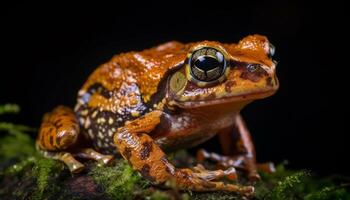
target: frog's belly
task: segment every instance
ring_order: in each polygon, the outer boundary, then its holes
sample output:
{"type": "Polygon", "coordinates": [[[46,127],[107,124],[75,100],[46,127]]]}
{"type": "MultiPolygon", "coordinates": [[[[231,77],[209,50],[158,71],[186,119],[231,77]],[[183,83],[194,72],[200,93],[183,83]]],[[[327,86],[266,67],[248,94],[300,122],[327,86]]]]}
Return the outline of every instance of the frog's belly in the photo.
{"type": "Polygon", "coordinates": [[[217,118],[212,118],[204,116],[197,116],[186,113],[178,116],[165,116],[163,123],[167,123],[169,125],[162,128],[161,133],[156,134],[152,136],[157,144],[163,149],[169,151],[180,149],[193,147],[202,143],[206,141],[215,136],[218,131],[222,129],[232,125],[233,121],[233,115],[221,116],[217,118]]]}
{"type": "Polygon", "coordinates": [[[206,131],[202,130],[204,131],[200,131],[186,135],[187,136],[177,136],[175,133],[172,137],[171,135],[164,137],[157,138],[155,141],[161,148],[167,151],[174,151],[176,150],[190,148],[198,145],[208,140],[217,134],[216,133],[215,131],[206,131]]]}

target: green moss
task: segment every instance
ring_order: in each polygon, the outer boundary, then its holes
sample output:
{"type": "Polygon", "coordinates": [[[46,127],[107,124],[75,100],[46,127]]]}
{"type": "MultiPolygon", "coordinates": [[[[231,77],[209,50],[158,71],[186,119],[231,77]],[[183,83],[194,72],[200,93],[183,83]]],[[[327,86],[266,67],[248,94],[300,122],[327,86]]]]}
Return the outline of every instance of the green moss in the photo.
{"type": "Polygon", "coordinates": [[[41,198],[44,191],[47,187],[49,180],[50,177],[54,176],[55,172],[59,171],[58,170],[58,166],[60,166],[60,164],[56,161],[51,159],[39,158],[35,163],[35,165],[33,169],[33,174],[36,178],[37,186],[38,193],[37,194],[39,199],[41,198]]]}
{"type": "Polygon", "coordinates": [[[135,194],[134,191],[135,186],[140,182],[141,178],[124,160],[119,160],[115,166],[111,167],[104,166],[100,166],[96,165],[89,173],[98,184],[101,185],[109,196],[114,199],[132,199],[135,194]]]}
{"type": "Polygon", "coordinates": [[[319,200],[336,199],[350,199],[350,194],[344,189],[346,188],[328,187],[324,187],[322,190],[313,192],[305,196],[305,200],[319,200]]]}
{"type": "Polygon", "coordinates": [[[303,171],[301,171],[286,177],[281,181],[279,181],[277,185],[272,191],[269,196],[270,198],[268,199],[274,199],[278,200],[285,199],[294,199],[296,198],[295,195],[296,194],[293,189],[299,184],[301,184],[303,179],[307,176],[307,173],[303,171]]]}
{"type": "Polygon", "coordinates": [[[32,156],[29,157],[18,162],[12,165],[6,169],[5,174],[10,175],[15,175],[20,173],[28,167],[34,165],[37,159],[36,157],[32,156]]]}
{"type": "Polygon", "coordinates": [[[33,140],[26,134],[21,133],[23,132],[14,132],[13,134],[5,136],[0,138],[0,159],[3,160],[7,160],[15,158],[20,159],[25,159],[36,154],[36,153],[33,140]]]}
{"type": "Polygon", "coordinates": [[[190,199],[197,200],[241,200],[246,199],[246,198],[236,194],[225,192],[206,192],[204,193],[193,193],[190,199]]]}
{"type": "Polygon", "coordinates": [[[16,104],[3,104],[5,105],[0,105],[0,115],[8,113],[18,113],[20,111],[20,107],[16,104]]]}
{"type": "Polygon", "coordinates": [[[169,195],[170,194],[162,191],[156,191],[154,192],[153,193],[149,198],[151,200],[170,200],[171,198],[171,196],[169,195]]]}

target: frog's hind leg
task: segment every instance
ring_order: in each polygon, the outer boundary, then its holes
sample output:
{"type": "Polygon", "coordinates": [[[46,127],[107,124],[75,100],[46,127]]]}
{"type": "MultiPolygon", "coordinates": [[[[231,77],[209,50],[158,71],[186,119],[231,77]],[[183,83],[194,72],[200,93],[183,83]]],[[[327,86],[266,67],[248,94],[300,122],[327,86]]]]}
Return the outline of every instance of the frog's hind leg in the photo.
{"type": "Polygon", "coordinates": [[[59,106],[50,113],[45,114],[39,132],[36,142],[37,149],[46,157],[62,161],[66,164],[71,172],[77,173],[84,169],[84,165],[75,159],[74,157],[80,157],[89,159],[93,159],[102,163],[106,164],[110,162],[113,157],[108,155],[103,155],[91,149],[83,148],[75,148],[79,135],[79,125],[74,112],[70,108],[62,106],[59,106]]]}
{"type": "Polygon", "coordinates": [[[135,170],[139,171],[142,176],[147,179],[156,184],[161,184],[170,181],[174,181],[179,189],[199,191],[215,191],[217,190],[235,192],[240,193],[245,195],[249,195],[253,192],[254,188],[250,186],[240,186],[232,184],[228,184],[220,181],[211,181],[236,172],[232,170],[217,170],[213,171],[205,170],[203,166],[198,166],[193,169],[186,168],[178,169],[176,168],[170,163],[165,154],[161,149],[148,134],[160,123],[161,111],[153,111],[145,115],[128,123],[123,127],[119,128],[114,135],[114,142],[118,150],[125,159],[128,160],[135,170]]]}
{"type": "Polygon", "coordinates": [[[215,153],[210,153],[202,149],[197,152],[197,160],[202,161],[208,159],[218,163],[222,168],[233,167],[243,170],[247,173],[249,179],[254,182],[260,180],[260,176],[257,171],[258,169],[265,172],[271,172],[275,171],[273,163],[266,163],[260,164],[256,163],[256,157],[255,150],[249,131],[246,126],[241,116],[237,115],[234,121],[235,121],[234,126],[220,131],[218,135],[222,146],[223,153],[227,155],[227,156],[220,155],[215,153]],[[232,134],[234,130],[237,134],[232,134]]]}

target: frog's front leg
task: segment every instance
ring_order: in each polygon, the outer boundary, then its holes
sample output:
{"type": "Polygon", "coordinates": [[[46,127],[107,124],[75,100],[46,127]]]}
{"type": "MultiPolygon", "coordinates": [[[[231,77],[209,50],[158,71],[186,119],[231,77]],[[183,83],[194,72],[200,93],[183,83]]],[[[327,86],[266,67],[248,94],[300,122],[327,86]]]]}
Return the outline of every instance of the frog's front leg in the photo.
{"type": "Polygon", "coordinates": [[[88,148],[81,148],[75,147],[79,136],[79,125],[74,112],[70,108],[63,106],[59,106],[50,113],[48,113],[44,116],[39,132],[36,142],[37,149],[46,157],[59,160],[64,162],[68,167],[71,172],[77,173],[84,169],[84,165],[75,159],[74,157],[79,157],[87,159],[93,159],[100,162],[104,164],[108,164],[114,157],[110,155],[104,155],[97,152],[92,149],[88,148]]]}
{"type": "Polygon", "coordinates": [[[147,114],[142,117],[128,123],[123,127],[118,129],[117,133],[114,136],[114,141],[119,151],[126,160],[128,160],[135,170],[139,171],[144,178],[146,178],[156,184],[160,184],[170,180],[174,180],[180,189],[187,189],[197,191],[212,191],[219,190],[237,192],[247,195],[252,193],[254,188],[250,186],[239,186],[231,184],[227,184],[220,182],[210,181],[224,176],[229,175],[234,171],[226,170],[222,170],[207,172],[200,166],[198,166],[193,170],[185,168],[183,169],[176,169],[168,160],[165,154],[148,134],[160,123],[161,111],[154,111],[147,114]]]}
{"type": "Polygon", "coordinates": [[[223,156],[215,153],[210,153],[204,150],[199,150],[197,154],[197,159],[200,161],[204,159],[209,159],[219,163],[219,165],[225,168],[230,167],[234,167],[238,169],[241,169],[247,172],[248,178],[252,181],[256,181],[260,179],[257,169],[262,170],[266,172],[274,172],[274,167],[272,163],[256,164],[256,158],[255,149],[249,131],[246,126],[241,116],[237,115],[234,120],[234,126],[226,129],[222,130],[218,133],[223,152],[227,156],[223,156]]]}

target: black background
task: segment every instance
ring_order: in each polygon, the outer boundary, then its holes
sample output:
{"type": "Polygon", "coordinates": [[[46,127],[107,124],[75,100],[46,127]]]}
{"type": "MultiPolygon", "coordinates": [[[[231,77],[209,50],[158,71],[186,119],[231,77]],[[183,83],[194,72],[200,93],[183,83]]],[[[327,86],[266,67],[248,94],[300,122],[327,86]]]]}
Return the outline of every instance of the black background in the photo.
{"type": "MultiPolygon", "coordinates": [[[[1,48],[0,103],[11,102],[21,104],[22,114],[14,117],[6,116],[5,119],[38,127],[43,113],[60,104],[74,106],[77,91],[92,71],[100,64],[107,61],[113,54],[135,50],[141,50],[171,40],[186,42],[204,40],[217,40],[223,42],[236,42],[246,35],[256,33],[266,35],[276,47],[275,59],[279,61],[277,68],[281,87],[275,96],[255,102],[245,108],[242,112],[253,135],[259,161],[273,160],[277,163],[289,159],[290,167],[310,169],[320,173],[332,173],[349,174],[349,153],[346,118],[347,101],[345,95],[350,90],[346,88],[348,62],[346,57],[347,47],[346,21],[344,13],[346,5],[336,2],[328,2],[326,6],[320,3],[307,5],[301,2],[267,2],[253,3],[221,2],[217,1],[192,3],[177,1],[173,2],[155,3],[149,2],[142,4],[133,1],[128,5],[118,3],[114,5],[107,4],[103,5],[87,4],[77,6],[69,5],[25,5],[19,4],[4,6],[1,13],[1,48]]],[[[212,142],[207,145],[215,149],[219,144],[212,142]]]]}

